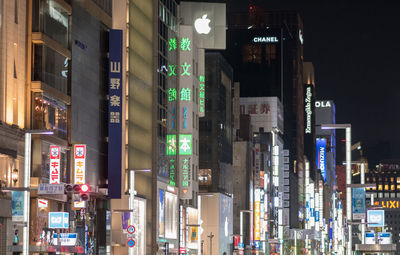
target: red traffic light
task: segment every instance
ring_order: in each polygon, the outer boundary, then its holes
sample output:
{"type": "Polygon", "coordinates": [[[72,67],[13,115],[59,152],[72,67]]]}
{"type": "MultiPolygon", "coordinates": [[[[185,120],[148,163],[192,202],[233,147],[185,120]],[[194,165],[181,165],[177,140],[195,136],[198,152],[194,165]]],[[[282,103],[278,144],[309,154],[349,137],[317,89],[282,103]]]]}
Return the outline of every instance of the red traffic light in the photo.
{"type": "Polygon", "coordinates": [[[85,193],[89,191],[90,189],[89,185],[85,184],[82,184],[80,187],[81,192],[85,193]]]}

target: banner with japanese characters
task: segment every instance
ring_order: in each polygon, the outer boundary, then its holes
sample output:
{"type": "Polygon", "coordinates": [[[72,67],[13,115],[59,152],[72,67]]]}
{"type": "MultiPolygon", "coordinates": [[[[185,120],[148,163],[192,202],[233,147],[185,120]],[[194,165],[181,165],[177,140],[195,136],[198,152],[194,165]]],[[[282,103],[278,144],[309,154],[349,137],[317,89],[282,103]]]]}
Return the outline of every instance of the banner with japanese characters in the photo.
{"type": "Polygon", "coordinates": [[[192,169],[194,165],[193,158],[193,135],[195,122],[197,121],[196,115],[198,112],[198,108],[196,101],[198,100],[196,91],[198,82],[198,69],[196,68],[197,62],[197,48],[193,41],[193,27],[189,26],[180,26],[180,37],[178,41],[179,63],[180,64],[175,66],[179,76],[179,85],[177,90],[178,108],[178,121],[177,126],[179,134],[177,137],[177,142],[179,182],[180,199],[192,199],[193,183],[192,169]]]}
{"type": "Polygon", "coordinates": [[[86,168],[86,145],[84,144],[75,144],[74,147],[74,184],[85,184],[86,168]]]}
{"type": "Polygon", "coordinates": [[[59,184],[60,182],[60,146],[50,146],[50,169],[49,184],[59,184]]]}
{"type": "Polygon", "coordinates": [[[123,37],[122,30],[115,30],[111,29],[109,36],[109,91],[109,99],[108,138],[108,192],[109,198],[121,198],[121,186],[122,138],[122,65],[122,43],[123,37]]]}

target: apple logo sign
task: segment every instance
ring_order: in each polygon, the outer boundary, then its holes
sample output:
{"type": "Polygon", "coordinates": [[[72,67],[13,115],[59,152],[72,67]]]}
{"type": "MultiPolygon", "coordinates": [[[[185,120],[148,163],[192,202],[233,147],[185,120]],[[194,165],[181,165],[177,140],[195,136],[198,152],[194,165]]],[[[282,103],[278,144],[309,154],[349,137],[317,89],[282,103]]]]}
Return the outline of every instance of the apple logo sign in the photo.
{"type": "Polygon", "coordinates": [[[198,34],[209,34],[210,30],[211,32],[211,27],[209,25],[210,21],[211,20],[207,18],[207,14],[205,14],[200,18],[196,19],[194,23],[195,28],[198,34]]]}

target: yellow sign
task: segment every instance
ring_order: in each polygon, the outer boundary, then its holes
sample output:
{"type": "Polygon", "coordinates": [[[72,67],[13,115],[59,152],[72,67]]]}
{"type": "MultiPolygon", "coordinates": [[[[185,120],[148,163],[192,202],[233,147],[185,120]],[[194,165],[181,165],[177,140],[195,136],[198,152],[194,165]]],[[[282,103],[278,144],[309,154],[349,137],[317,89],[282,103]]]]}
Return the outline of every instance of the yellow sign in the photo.
{"type": "Polygon", "coordinates": [[[394,200],[387,200],[385,201],[375,201],[374,205],[377,206],[381,206],[382,208],[393,209],[399,209],[400,207],[400,201],[394,200]]]}

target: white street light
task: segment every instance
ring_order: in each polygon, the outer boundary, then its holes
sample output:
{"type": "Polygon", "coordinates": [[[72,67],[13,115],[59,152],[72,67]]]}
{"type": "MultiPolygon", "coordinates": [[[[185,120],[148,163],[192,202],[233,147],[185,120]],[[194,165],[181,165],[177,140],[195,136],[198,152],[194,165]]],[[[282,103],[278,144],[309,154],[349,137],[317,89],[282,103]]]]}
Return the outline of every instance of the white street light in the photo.
{"type": "MultiPolygon", "coordinates": [[[[321,129],[325,130],[330,129],[345,129],[346,135],[346,215],[348,220],[352,222],[352,201],[351,203],[352,197],[352,191],[350,186],[351,182],[351,124],[321,124],[321,129]]],[[[347,254],[350,255],[352,254],[352,230],[351,225],[348,229],[348,237],[349,235],[347,254]]]]}
{"type": "MultiPolygon", "coordinates": [[[[133,225],[134,225],[134,206],[135,188],[135,172],[151,172],[151,169],[130,169],[129,172],[130,172],[129,181],[129,202],[130,220],[130,224],[133,225]]],[[[134,253],[134,249],[132,248],[128,248],[129,255],[133,255],[134,253]]]]}
{"type": "Polygon", "coordinates": [[[30,189],[29,191],[30,186],[31,164],[31,135],[34,134],[52,135],[55,132],[46,130],[26,130],[25,135],[25,143],[24,166],[24,201],[23,218],[24,222],[23,231],[23,240],[22,255],[29,255],[29,224],[30,202],[30,189]]]}

